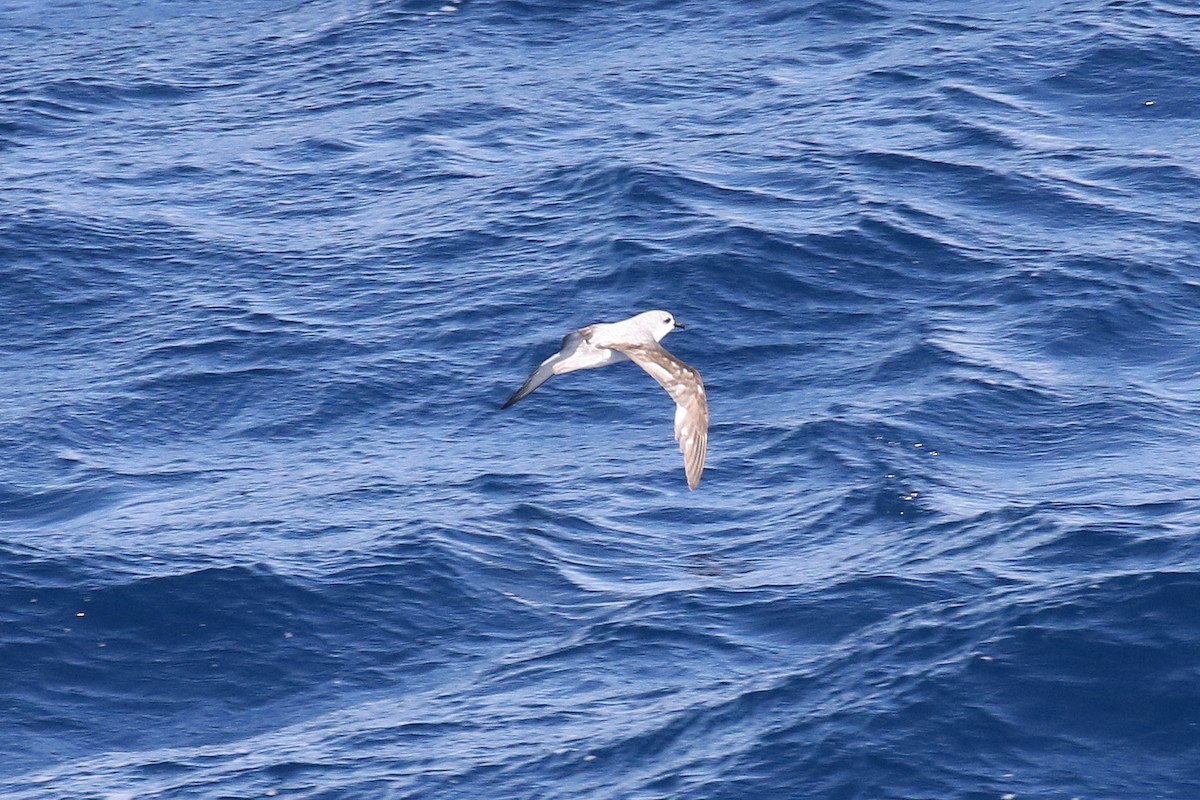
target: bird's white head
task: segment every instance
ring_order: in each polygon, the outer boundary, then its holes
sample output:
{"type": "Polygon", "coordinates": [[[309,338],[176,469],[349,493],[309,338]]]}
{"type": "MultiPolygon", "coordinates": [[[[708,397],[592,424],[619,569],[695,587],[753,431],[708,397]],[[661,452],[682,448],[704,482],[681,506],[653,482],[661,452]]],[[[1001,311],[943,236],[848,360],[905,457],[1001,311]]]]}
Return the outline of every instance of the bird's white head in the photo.
{"type": "Polygon", "coordinates": [[[660,341],[673,330],[685,328],[683,324],[676,321],[671,313],[660,310],[656,310],[643,313],[634,318],[651,334],[656,341],[660,341]]]}

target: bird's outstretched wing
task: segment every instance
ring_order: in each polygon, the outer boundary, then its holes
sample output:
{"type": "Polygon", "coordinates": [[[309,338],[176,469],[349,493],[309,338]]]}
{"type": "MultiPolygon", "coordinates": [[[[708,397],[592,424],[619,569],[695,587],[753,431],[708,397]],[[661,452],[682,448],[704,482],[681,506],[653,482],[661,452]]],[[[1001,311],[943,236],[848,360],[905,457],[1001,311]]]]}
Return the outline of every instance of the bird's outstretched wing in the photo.
{"type": "Polygon", "coordinates": [[[530,375],[522,385],[501,407],[505,410],[537,389],[554,375],[560,373],[559,364],[570,357],[585,339],[585,334],[590,332],[590,328],[570,332],[563,339],[559,351],[541,363],[530,375]]]}
{"type": "Polygon", "coordinates": [[[613,346],[636,363],[662,386],[676,403],[674,430],[684,461],[689,489],[695,489],[700,481],[706,457],[709,416],[705,390],[700,374],[656,342],[613,346]]]}

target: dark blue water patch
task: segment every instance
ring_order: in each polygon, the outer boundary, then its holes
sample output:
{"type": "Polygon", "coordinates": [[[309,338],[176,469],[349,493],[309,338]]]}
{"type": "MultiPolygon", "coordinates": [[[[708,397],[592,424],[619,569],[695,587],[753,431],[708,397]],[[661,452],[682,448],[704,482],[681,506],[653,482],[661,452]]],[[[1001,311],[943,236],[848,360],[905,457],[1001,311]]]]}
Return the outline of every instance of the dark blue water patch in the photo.
{"type": "Polygon", "coordinates": [[[208,436],[242,428],[244,415],[274,418],[302,415],[310,409],[312,401],[280,390],[294,382],[295,373],[287,370],[248,368],[202,369],[159,376],[131,386],[128,394],[104,412],[105,418],[122,429],[137,428],[146,441],[162,441],[179,437],[208,436]]]}
{"type": "MultiPolygon", "coordinates": [[[[1188,345],[1178,331],[1195,326],[1200,320],[1192,304],[1197,295],[1197,287],[1170,276],[1149,276],[1146,269],[1125,261],[1097,259],[1088,263],[1066,262],[1060,269],[1078,289],[1075,297],[1057,299],[1049,306],[1047,315],[1029,326],[1029,330],[1049,352],[1074,357],[1102,353],[1114,363],[1135,364],[1168,360],[1188,345]],[[1147,285],[1154,285],[1154,291],[1146,291],[1147,285]],[[1182,322],[1186,328],[1175,328],[1182,322]]],[[[1032,285],[1056,278],[1051,274],[1036,277],[1032,285]]]]}
{"type": "MultiPolygon", "coordinates": [[[[591,3],[568,0],[561,3],[542,0],[500,0],[486,3],[468,2],[463,7],[470,15],[480,14],[486,25],[479,30],[502,29],[522,37],[522,44],[536,47],[553,46],[571,40],[571,34],[598,27],[603,31],[606,26],[593,24],[599,19],[614,19],[621,28],[626,18],[623,12],[630,9],[628,5],[618,0],[591,3]]],[[[655,8],[668,11],[679,9],[684,5],[674,0],[651,0],[646,6],[648,10],[655,8]]],[[[655,18],[671,18],[678,15],[668,13],[664,15],[650,14],[646,24],[655,24],[655,18]]]]}
{"type": "Polygon", "coordinates": [[[58,591],[71,588],[88,579],[86,570],[79,569],[77,565],[64,565],[54,557],[54,552],[13,541],[5,540],[0,546],[0,567],[3,571],[4,584],[12,591],[3,607],[4,612],[14,614],[6,619],[10,622],[15,622],[23,612],[27,612],[23,605],[37,598],[28,593],[29,587],[39,587],[58,591]]]}
{"type": "MultiPolygon", "coordinates": [[[[1168,522],[1153,523],[1144,509],[1138,509],[1137,517],[1110,521],[1097,521],[1074,527],[1029,550],[1029,562],[1049,568],[1062,568],[1079,567],[1100,570],[1125,563],[1134,569],[1138,564],[1154,563],[1169,563],[1180,551],[1172,525],[1168,522]]],[[[1097,509],[1097,516],[1117,515],[1106,509],[1097,509]]],[[[1187,504],[1163,503],[1166,507],[1174,509],[1187,504]]],[[[1171,510],[1173,516],[1181,511],[1171,510]]]]}
{"type": "MultiPolygon", "coordinates": [[[[815,664],[844,647],[852,649],[856,634],[902,609],[946,597],[944,589],[905,580],[884,578],[850,581],[832,589],[838,599],[828,606],[819,591],[799,595],[790,587],[766,587],[754,590],[663,593],[625,606],[560,647],[514,663],[501,672],[503,682],[518,679],[526,682],[561,671],[584,672],[600,676],[599,664],[613,664],[624,650],[650,647],[659,654],[644,667],[661,673],[668,687],[685,676],[724,695],[754,673],[756,663],[764,678],[749,684],[771,684],[771,675],[803,673],[795,687],[817,681],[815,664]],[[669,636],[664,625],[680,617],[681,606],[687,608],[688,625],[669,636]],[[720,632],[726,638],[714,641],[700,631],[720,632]]],[[[751,688],[743,693],[733,690],[734,699],[718,703],[715,707],[667,715],[646,734],[656,738],[667,759],[681,744],[670,734],[686,720],[686,727],[699,738],[727,736],[729,727],[755,726],[756,711],[782,698],[776,689],[751,688]]],[[[646,740],[639,736],[619,739],[606,751],[618,762],[644,754],[646,740]]],[[[612,760],[603,764],[603,769],[613,769],[612,760]]]]}
{"type": "Polygon", "coordinates": [[[1098,167],[1089,173],[1089,177],[1099,180],[1113,183],[1133,191],[1145,191],[1155,195],[1168,195],[1184,198],[1191,198],[1200,182],[1200,176],[1180,165],[1167,163],[1154,163],[1151,159],[1150,163],[1098,167]]]}
{"type": "Polygon", "coordinates": [[[971,362],[952,350],[942,347],[917,331],[882,330],[879,335],[878,350],[870,377],[871,382],[884,384],[891,383],[905,383],[921,379],[940,380],[949,375],[960,374],[974,366],[971,362]]]}
{"type": "MultiPolygon", "coordinates": [[[[98,221],[51,213],[28,212],[10,220],[5,227],[6,265],[3,273],[7,290],[2,301],[7,312],[4,316],[10,326],[16,318],[17,307],[34,308],[50,312],[51,319],[41,323],[48,327],[57,324],[58,315],[51,312],[60,304],[71,310],[79,306],[106,305],[122,295],[118,282],[107,280],[118,275],[117,269],[108,262],[128,257],[136,251],[110,226],[98,221]]],[[[19,341],[23,338],[13,329],[7,339],[19,341]]]]}
{"type": "Polygon", "coordinates": [[[929,121],[931,125],[949,137],[943,144],[953,147],[976,151],[981,150],[1002,153],[1014,153],[1023,150],[1023,145],[1012,132],[993,127],[985,123],[971,122],[964,122],[953,116],[947,115],[943,118],[935,117],[929,121]]]}
{"type": "Polygon", "coordinates": [[[30,91],[10,90],[4,100],[4,110],[17,121],[11,124],[18,126],[14,132],[21,134],[21,141],[25,143],[41,137],[49,137],[75,129],[73,123],[88,113],[87,109],[35,95],[30,91]]]}
{"type": "Polygon", "coordinates": [[[1096,388],[1066,395],[1048,391],[1032,391],[987,381],[967,380],[954,392],[904,409],[903,417],[914,425],[928,425],[944,441],[956,441],[964,448],[957,456],[1025,460],[1049,459],[1060,464],[1087,463],[1087,458],[1134,456],[1144,448],[1147,441],[1158,438],[1152,431],[1173,429],[1189,411],[1164,402],[1161,397],[1119,389],[1096,388]]]}
{"type": "Polygon", "coordinates": [[[819,2],[800,3],[790,8],[769,8],[761,12],[758,22],[767,25],[777,25],[783,23],[816,23],[818,29],[824,26],[841,31],[858,26],[880,24],[892,18],[892,13],[885,5],[873,3],[847,3],[836,0],[823,0],[819,2]]]}
{"type": "MultiPolygon", "coordinates": [[[[278,704],[295,694],[313,692],[316,707],[332,679],[344,689],[390,683],[406,672],[417,676],[445,658],[434,653],[447,647],[468,658],[458,626],[478,627],[481,595],[462,584],[452,556],[434,546],[414,544],[381,554],[373,568],[348,570],[317,584],[283,576],[261,566],[219,567],[184,574],[147,577],[115,585],[71,581],[52,589],[44,578],[30,581],[28,568],[6,586],[4,607],[18,611],[10,618],[11,635],[0,652],[4,672],[10,676],[4,693],[34,718],[41,707],[52,711],[68,694],[80,718],[55,732],[64,751],[94,746],[96,736],[106,737],[105,748],[169,744],[173,741],[224,739],[231,725],[243,729],[275,726],[281,717],[302,718],[306,712],[290,703],[286,710],[278,704]],[[248,711],[269,711],[273,721],[250,722],[248,711]]],[[[15,741],[4,749],[15,759],[30,755],[30,748],[15,741]]]]}
{"type": "Polygon", "coordinates": [[[915,155],[907,153],[872,153],[861,156],[863,166],[891,181],[901,181],[911,188],[985,209],[1000,210],[1008,217],[1018,216],[1033,224],[1042,224],[1052,219],[1055,224],[1094,227],[1117,224],[1141,212],[1111,206],[1100,199],[1086,196],[1056,182],[1045,180],[1036,174],[993,169],[977,163],[944,160],[928,155],[915,155]]]}
{"type": "MultiPolygon", "coordinates": [[[[1014,653],[1005,634],[996,639],[987,633],[988,624],[967,623],[955,615],[956,604],[932,605],[927,612],[917,610],[903,627],[880,625],[861,644],[878,640],[879,649],[855,647],[860,654],[795,673],[768,691],[745,695],[723,713],[758,720],[754,727],[765,732],[737,756],[738,774],[754,776],[754,786],[784,787],[800,779],[833,795],[846,797],[935,795],[955,785],[963,796],[980,798],[1057,779],[1079,791],[1128,780],[1125,761],[1097,774],[1067,766],[1085,757],[1089,745],[1136,712],[1137,694],[1117,704],[1085,688],[1071,689],[1070,664],[1092,679],[1097,691],[1114,685],[1104,667],[1124,646],[1104,644],[1113,634],[1082,630],[1065,649],[1045,649],[1019,619],[1006,628],[1023,646],[1014,653]],[[1055,679],[1042,696],[1030,697],[1021,687],[1040,659],[1055,679]],[[908,669],[910,648],[924,648],[933,659],[921,670],[908,669]],[[1047,767],[1041,756],[1048,747],[1057,747],[1059,768],[1047,767]],[[866,699],[885,690],[893,701],[882,707],[866,699]],[[957,754],[934,766],[931,751],[957,754]],[[867,737],[879,746],[863,746],[867,737]]],[[[1142,652],[1130,647],[1123,655],[1139,686],[1150,686],[1163,677],[1182,690],[1189,668],[1176,656],[1141,662],[1142,652]]],[[[1172,797],[1185,797],[1189,764],[1180,763],[1177,772],[1163,771],[1152,736],[1141,742],[1136,729],[1127,732],[1157,768],[1148,778],[1172,797]]],[[[1172,715],[1182,728],[1162,732],[1179,740],[1193,714],[1186,700],[1172,715]]],[[[1125,631],[1139,614],[1123,615],[1125,631]]],[[[1061,626],[1049,624],[1046,635],[1054,637],[1061,626]]]]}
{"type": "Polygon", "coordinates": [[[737,592],[724,599],[719,611],[738,619],[717,627],[737,629],[740,625],[749,626],[753,641],[774,640],[785,646],[796,643],[835,644],[903,609],[947,598],[947,589],[934,582],[895,576],[853,576],[835,586],[825,587],[806,596],[798,594],[790,588],[765,589],[754,592],[737,592]]]}
{"type": "Polygon", "coordinates": [[[619,219],[644,219],[644,213],[652,212],[658,215],[687,213],[687,205],[675,196],[679,193],[693,190],[697,184],[680,175],[663,172],[650,165],[599,163],[581,169],[579,165],[566,166],[545,177],[543,186],[568,201],[598,205],[611,213],[615,210],[619,219]]]}
{"type": "Polygon", "coordinates": [[[1104,32],[1086,42],[1085,56],[1077,61],[1065,72],[1047,81],[1051,87],[1077,94],[1106,95],[1111,99],[1127,94],[1128,90],[1139,92],[1141,97],[1158,87],[1167,85],[1179,63],[1196,63],[1200,58],[1199,50],[1169,35],[1157,34],[1138,36],[1127,33],[1104,32]]]}
{"type": "MultiPolygon", "coordinates": [[[[13,526],[23,526],[30,525],[45,526],[87,515],[116,504],[124,494],[109,478],[99,476],[96,480],[53,488],[43,487],[32,489],[0,486],[0,519],[13,526]]],[[[21,459],[12,451],[0,444],[0,450],[4,450],[19,463],[21,459]]]]}
{"type": "Polygon", "coordinates": [[[727,225],[694,237],[689,243],[693,252],[701,278],[724,296],[737,297],[744,303],[752,297],[757,311],[767,319],[784,313],[793,324],[808,324],[802,311],[810,313],[858,311],[875,291],[886,292],[905,284],[910,273],[897,265],[895,252],[882,247],[861,229],[850,227],[838,234],[797,236],[738,225],[727,225]]]}
{"type": "Polygon", "coordinates": [[[143,170],[135,169],[115,171],[109,174],[92,178],[90,182],[99,185],[126,186],[147,186],[177,187],[186,184],[203,184],[213,181],[216,176],[208,169],[197,164],[177,163],[165,167],[159,166],[143,170]]]}
{"type": "Polygon", "coordinates": [[[304,652],[305,669],[316,669],[325,659],[312,649],[312,627],[291,614],[298,603],[315,611],[314,598],[260,571],[229,567],[185,575],[148,578],[124,585],[49,591],[29,586],[10,586],[7,592],[12,601],[36,602],[17,624],[32,634],[40,630],[41,645],[35,649],[7,649],[3,660],[13,678],[8,691],[32,697],[62,691],[75,691],[98,711],[111,701],[130,713],[152,716],[178,704],[217,704],[229,711],[244,703],[270,699],[261,690],[268,684],[287,683],[286,665],[304,652]],[[124,676],[118,683],[109,679],[115,670],[124,676]],[[294,643],[288,633],[301,635],[294,643]]]}
{"type": "Polygon", "coordinates": [[[86,79],[69,79],[41,85],[40,89],[46,98],[72,108],[83,110],[116,107],[143,102],[180,102],[192,96],[192,92],[187,87],[176,84],[163,84],[148,82],[129,84],[120,84],[98,78],[86,79]]]}
{"type": "Polygon", "coordinates": [[[1049,349],[1062,355],[1075,357],[1103,352],[1115,361],[1144,363],[1165,350],[1173,349],[1168,326],[1150,309],[1140,308],[1124,299],[1115,298],[1107,302],[1098,298],[1089,303],[1067,305],[1054,314],[1052,324],[1045,326],[1049,349]]]}
{"type": "Polygon", "coordinates": [[[337,139],[321,137],[309,137],[292,144],[282,152],[283,158],[296,163],[309,163],[322,160],[339,158],[353,153],[361,149],[352,143],[337,139]]]}
{"type": "Polygon", "coordinates": [[[976,680],[988,682],[998,700],[1011,708],[1016,723],[1060,742],[1071,742],[1065,762],[1085,762],[1087,745],[1100,741],[1110,742],[1124,755],[1109,769],[1100,768],[1097,778],[1120,778],[1120,765],[1139,758],[1150,758],[1149,778],[1171,797],[1182,797],[1200,785],[1200,765],[1193,746],[1200,707],[1193,688],[1198,677],[1196,663],[1186,655],[1188,644],[1197,641],[1195,602],[1199,585],[1195,573],[1183,571],[1122,575],[1102,578],[1058,595],[1051,601],[1020,604],[1004,633],[990,643],[996,657],[976,680]]]}
{"type": "Polygon", "coordinates": [[[61,212],[53,209],[32,209],[8,221],[4,236],[14,258],[6,262],[3,275],[9,289],[0,300],[12,313],[4,314],[4,324],[11,325],[18,306],[39,312],[29,319],[37,321],[37,327],[9,328],[8,340],[22,343],[37,341],[41,347],[55,340],[54,331],[73,330],[83,320],[101,329],[118,329],[128,322],[129,311],[149,302],[157,293],[169,286],[190,282],[190,267],[231,252],[225,247],[199,242],[174,227],[150,220],[131,221],[99,212],[94,215],[61,212]],[[92,319],[105,308],[118,310],[106,320],[92,319]]]}
{"type": "MultiPolygon", "coordinates": [[[[460,229],[421,235],[413,245],[418,252],[411,257],[426,263],[456,265],[465,262],[486,263],[496,251],[520,247],[520,237],[492,229],[460,229]]],[[[457,313],[464,316],[475,315],[478,321],[479,312],[474,303],[462,303],[455,306],[457,313]]],[[[503,303],[503,298],[480,298],[480,302],[486,305],[503,303]]],[[[465,330],[456,326],[451,333],[465,330]]],[[[509,276],[497,276],[504,279],[509,276]]]]}

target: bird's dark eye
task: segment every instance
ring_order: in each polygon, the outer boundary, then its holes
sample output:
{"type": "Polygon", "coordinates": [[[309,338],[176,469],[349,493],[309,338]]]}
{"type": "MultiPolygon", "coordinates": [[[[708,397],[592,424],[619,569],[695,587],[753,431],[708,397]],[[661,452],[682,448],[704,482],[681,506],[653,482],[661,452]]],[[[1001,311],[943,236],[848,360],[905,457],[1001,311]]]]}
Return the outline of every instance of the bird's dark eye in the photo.
{"type": "Polygon", "coordinates": [[[666,318],[665,320],[664,318],[664,323],[670,323],[671,321],[671,319],[670,318],[666,318]]]}

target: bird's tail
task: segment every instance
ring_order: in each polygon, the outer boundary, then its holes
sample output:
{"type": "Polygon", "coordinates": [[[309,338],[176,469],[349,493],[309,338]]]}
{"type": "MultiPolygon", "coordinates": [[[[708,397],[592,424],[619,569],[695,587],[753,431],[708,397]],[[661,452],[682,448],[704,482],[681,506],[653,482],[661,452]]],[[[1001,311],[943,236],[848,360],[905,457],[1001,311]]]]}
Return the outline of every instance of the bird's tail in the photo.
{"type": "Polygon", "coordinates": [[[554,357],[544,362],[531,374],[517,391],[502,405],[501,409],[506,409],[525,397],[541,386],[554,374],[553,369],[554,357]]]}

